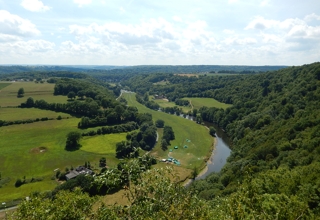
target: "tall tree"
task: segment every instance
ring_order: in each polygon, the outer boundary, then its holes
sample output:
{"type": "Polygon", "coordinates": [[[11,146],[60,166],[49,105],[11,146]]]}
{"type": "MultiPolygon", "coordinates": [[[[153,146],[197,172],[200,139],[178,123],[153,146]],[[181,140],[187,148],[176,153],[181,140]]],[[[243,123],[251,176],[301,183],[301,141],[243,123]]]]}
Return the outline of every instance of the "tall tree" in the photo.
{"type": "Polygon", "coordinates": [[[23,97],[25,92],[24,89],[25,88],[20,88],[18,91],[17,96],[18,98],[23,97]]]}
{"type": "Polygon", "coordinates": [[[81,138],[82,137],[80,132],[74,131],[68,133],[66,142],[66,146],[65,146],[67,150],[75,150],[79,148],[80,146],[79,147],[79,142],[81,138]]]}

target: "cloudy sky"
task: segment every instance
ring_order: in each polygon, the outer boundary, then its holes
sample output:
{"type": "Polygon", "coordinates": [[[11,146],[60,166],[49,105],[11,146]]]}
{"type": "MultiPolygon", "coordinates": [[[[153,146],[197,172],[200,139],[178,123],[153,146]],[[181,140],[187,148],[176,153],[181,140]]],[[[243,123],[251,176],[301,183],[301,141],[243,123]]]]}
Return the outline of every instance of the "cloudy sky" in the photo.
{"type": "Polygon", "coordinates": [[[157,64],[180,65],[205,64],[236,65],[298,65],[320,61],[320,0],[314,0],[163,0],[157,1],[147,0],[19,0],[0,0],[0,64],[46,64],[63,65],[67,64],[110,65],[134,65],[157,64]]]}

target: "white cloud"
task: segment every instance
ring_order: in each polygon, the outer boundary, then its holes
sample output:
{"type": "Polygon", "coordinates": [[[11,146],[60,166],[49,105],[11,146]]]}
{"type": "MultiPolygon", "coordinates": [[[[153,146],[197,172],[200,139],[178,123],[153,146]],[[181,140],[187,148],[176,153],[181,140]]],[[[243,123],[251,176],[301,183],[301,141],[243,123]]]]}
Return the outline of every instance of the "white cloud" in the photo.
{"type": "Polygon", "coordinates": [[[5,52],[9,55],[15,55],[13,54],[22,55],[31,55],[37,53],[41,53],[51,51],[54,49],[55,45],[54,43],[48,41],[42,40],[30,40],[28,41],[19,41],[11,43],[0,43],[0,54],[5,52]]]}
{"type": "Polygon", "coordinates": [[[20,37],[6,34],[1,34],[0,32],[0,42],[9,42],[16,41],[20,40],[20,37]]]}
{"type": "Polygon", "coordinates": [[[17,15],[12,14],[9,12],[4,10],[0,10],[0,33],[3,34],[16,36],[23,37],[30,37],[40,35],[40,31],[37,29],[35,25],[28,20],[22,18],[17,15]]]}
{"type": "Polygon", "coordinates": [[[233,30],[225,29],[224,28],[223,33],[230,35],[230,34],[234,34],[236,32],[233,30]]]}
{"type": "Polygon", "coordinates": [[[177,22],[182,22],[182,18],[180,17],[175,15],[174,17],[173,15],[173,20],[177,22]]]}
{"type": "Polygon", "coordinates": [[[228,0],[228,4],[232,4],[238,2],[238,0],[228,0]]]}
{"type": "Polygon", "coordinates": [[[263,0],[262,2],[261,0],[260,6],[265,7],[265,6],[269,6],[270,4],[270,0],[263,0]]]}
{"type": "Polygon", "coordinates": [[[320,20],[320,16],[315,14],[316,13],[311,13],[313,14],[306,15],[304,19],[304,20],[309,21],[316,20],[320,20]]]}
{"type": "Polygon", "coordinates": [[[76,5],[77,3],[79,7],[83,7],[81,6],[86,5],[91,4],[92,0],[73,0],[73,1],[76,5]]]}
{"type": "Polygon", "coordinates": [[[252,29],[264,30],[265,29],[270,28],[278,24],[280,22],[273,20],[269,20],[264,18],[260,16],[257,16],[245,27],[245,30],[252,29]]]}
{"type": "Polygon", "coordinates": [[[49,6],[45,6],[42,2],[43,1],[37,0],[22,0],[21,4],[20,5],[27,10],[34,12],[43,12],[51,9],[50,8],[49,6]]]}
{"type": "Polygon", "coordinates": [[[119,10],[120,10],[120,14],[123,14],[127,11],[122,7],[120,7],[119,10]]]}
{"type": "Polygon", "coordinates": [[[283,42],[282,38],[280,36],[273,34],[263,34],[261,35],[263,43],[270,44],[274,43],[278,43],[283,42]]]}
{"type": "MultiPolygon", "coordinates": [[[[153,63],[159,63],[168,58],[167,62],[174,64],[174,60],[170,60],[169,57],[176,57],[177,60],[183,56],[185,59],[198,55],[210,53],[218,48],[213,33],[207,30],[207,23],[203,21],[198,21],[186,23],[176,22],[169,22],[162,18],[146,20],[134,25],[132,24],[125,24],[117,22],[110,22],[100,25],[93,23],[87,26],[73,25],[69,25],[69,33],[75,36],[76,41],[68,41],[63,44],[61,50],[66,54],[74,54],[74,56],[83,55],[90,53],[94,53],[100,56],[104,57],[108,54],[121,56],[124,60],[131,57],[135,57],[135,59],[153,59],[153,63]]],[[[190,62],[193,60],[190,58],[190,62]]]]}
{"type": "Polygon", "coordinates": [[[233,46],[242,45],[249,45],[256,44],[257,42],[257,40],[251,37],[243,38],[235,37],[231,37],[233,38],[226,38],[223,42],[228,45],[235,45],[233,46]]]}

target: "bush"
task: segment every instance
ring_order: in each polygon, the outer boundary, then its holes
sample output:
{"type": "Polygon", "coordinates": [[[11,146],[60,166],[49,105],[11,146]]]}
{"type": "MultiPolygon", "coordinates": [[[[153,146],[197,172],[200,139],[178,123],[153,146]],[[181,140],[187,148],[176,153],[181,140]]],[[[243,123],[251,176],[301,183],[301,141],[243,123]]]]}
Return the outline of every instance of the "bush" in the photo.
{"type": "Polygon", "coordinates": [[[157,128],[163,128],[164,127],[164,123],[166,122],[162,121],[164,120],[158,119],[155,124],[157,128]]]}
{"type": "Polygon", "coordinates": [[[17,179],[15,183],[15,187],[19,187],[25,183],[19,178],[20,179],[17,179]]]}

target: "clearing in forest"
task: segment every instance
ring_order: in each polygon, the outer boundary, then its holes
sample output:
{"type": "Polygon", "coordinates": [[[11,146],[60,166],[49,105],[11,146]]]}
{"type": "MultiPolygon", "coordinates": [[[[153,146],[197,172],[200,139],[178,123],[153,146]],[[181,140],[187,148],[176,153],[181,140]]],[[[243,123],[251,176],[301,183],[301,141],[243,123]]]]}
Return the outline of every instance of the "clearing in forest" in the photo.
{"type": "Polygon", "coordinates": [[[232,106],[231,104],[226,104],[218,101],[212,98],[189,98],[187,97],[182,99],[191,101],[193,108],[199,109],[200,108],[204,106],[209,107],[221,108],[225,109],[232,106]]]}

